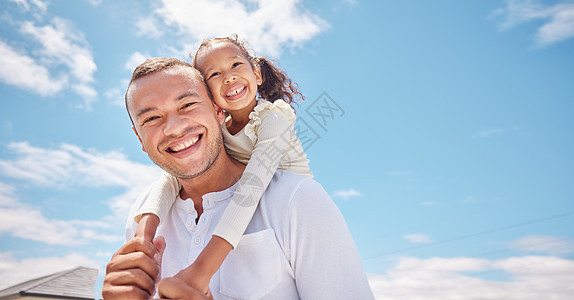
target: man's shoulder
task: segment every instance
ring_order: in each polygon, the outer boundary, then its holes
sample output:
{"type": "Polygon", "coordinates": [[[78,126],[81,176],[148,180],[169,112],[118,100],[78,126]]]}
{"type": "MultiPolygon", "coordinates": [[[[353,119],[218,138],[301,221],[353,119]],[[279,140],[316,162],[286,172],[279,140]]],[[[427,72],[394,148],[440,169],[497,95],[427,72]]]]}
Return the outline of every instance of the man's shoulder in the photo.
{"type": "Polygon", "coordinates": [[[292,191],[304,188],[305,189],[316,190],[323,190],[322,186],[318,182],[311,178],[303,176],[290,172],[281,170],[277,170],[272,179],[267,189],[275,189],[290,190],[292,191]]]}
{"type": "Polygon", "coordinates": [[[324,198],[330,200],[330,198],[322,186],[318,182],[311,178],[299,175],[286,171],[278,170],[275,174],[265,192],[265,198],[274,199],[270,202],[283,205],[290,205],[297,202],[305,201],[309,198],[324,198]],[[281,201],[275,200],[277,199],[281,199],[281,201]]]}

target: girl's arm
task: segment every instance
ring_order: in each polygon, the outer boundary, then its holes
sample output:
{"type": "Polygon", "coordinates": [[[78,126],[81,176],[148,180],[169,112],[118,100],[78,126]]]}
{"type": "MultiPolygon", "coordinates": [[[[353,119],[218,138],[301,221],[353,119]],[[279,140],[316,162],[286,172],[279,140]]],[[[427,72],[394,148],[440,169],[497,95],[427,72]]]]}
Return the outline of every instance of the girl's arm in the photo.
{"type": "Polygon", "coordinates": [[[176,275],[193,287],[207,293],[210,279],[220,267],[228,253],[235,248],[247,227],[264,192],[275,173],[285,149],[291,137],[295,120],[294,111],[289,107],[288,112],[271,110],[262,111],[260,115],[260,124],[256,127],[257,138],[253,152],[240,180],[232,198],[213,233],[212,238],[192,265],[181,271],[176,275]],[[284,112],[294,114],[285,116],[284,112]]]}
{"type": "MultiPolygon", "coordinates": [[[[152,214],[159,217],[159,222],[165,219],[181,188],[180,184],[175,177],[165,172],[152,186],[150,191],[142,206],[137,212],[134,219],[138,224],[144,214],[152,214]]],[[[151,230],[146,229],[146,233],[151,230]]],[[[141,231],[139,227],[137,231],[141,231]]],[[[154,232],[156,228],[153,228],[154,232]]]]}
{"type": "Polygon", "coordinates": [[[247,227],[262,196],[265,190],[269,184],[277,169],[291,136],[294,122],[289,122],[284,114],[275,110],[265,111],[260,115],[261,121],[257,129],[257,140],[250,159],[245,169],[232,198],[213,233],[214,236],[218,236],[230,243],[233,248],[235,248],[247,227]]]}

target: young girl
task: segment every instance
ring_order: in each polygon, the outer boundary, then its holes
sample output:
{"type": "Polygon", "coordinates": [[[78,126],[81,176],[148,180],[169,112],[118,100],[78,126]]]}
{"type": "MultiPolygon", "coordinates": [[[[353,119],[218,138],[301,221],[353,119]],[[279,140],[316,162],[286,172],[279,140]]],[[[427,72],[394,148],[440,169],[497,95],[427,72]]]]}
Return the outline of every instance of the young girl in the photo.
{"type": "MultiPolygon", "coordinates": [[[[216,38],[202,42],[193,59],[193,65],[203,74],[216,104],[226,112],[228,116],[222,127],[225,145],[229,154],[237,160],[247,165],[231,200],[213,233],[212,239],[193,264],[176,275],[193,287],[207,293],[210,279],[219,268],[229,252],[237,246],[252,217],[262,195],[277,169],[284,170],[304,176],[313,177],[301,144],[294,131],[295,114],[290,104],[298,98],[305,99],[287,76],[264,58],[250,56],[245,44],[235,36],[227,38],[216,38]]],[[[181,187],[173,176],[167,174],[152,186],[152,191],[135,218],[139,223],[137,231],[151,240],[159,223],[165,218],[181,187]]]]}

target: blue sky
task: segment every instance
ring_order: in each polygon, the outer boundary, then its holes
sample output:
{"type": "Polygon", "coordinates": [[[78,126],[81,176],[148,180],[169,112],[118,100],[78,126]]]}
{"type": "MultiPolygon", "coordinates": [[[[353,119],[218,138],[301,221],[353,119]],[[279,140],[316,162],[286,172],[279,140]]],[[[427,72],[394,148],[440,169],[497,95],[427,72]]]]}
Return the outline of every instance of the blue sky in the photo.
{"type": "Polygon", "coordinates": [[[298,129],[317,179],[333,198],[347,220],[377,299],[502,299],[566,298],[574,292],[574,157],[574,1],[485,0],[481,1],[372,1],[350,0],[324,1],[210,1],[2,0],[0,21],[0,151],[0,287],[80,265],[103,269],[111,254],[121,246],[127,209],[140,191],[161,173],[141,150],[123,106],[123,95],[133,68],[148,56],[166,56],[186,59],[202,39],[236,33],[248,40],[257,54],[275,59],[299,85],[307,99],[298,108],[298,129]]]}

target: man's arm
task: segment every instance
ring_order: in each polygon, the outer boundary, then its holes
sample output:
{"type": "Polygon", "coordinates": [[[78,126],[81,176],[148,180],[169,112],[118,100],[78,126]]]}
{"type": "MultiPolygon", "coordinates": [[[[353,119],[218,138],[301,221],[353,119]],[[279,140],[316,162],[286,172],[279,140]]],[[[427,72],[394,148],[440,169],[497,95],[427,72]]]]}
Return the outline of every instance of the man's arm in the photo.
{"type": "Polygon", "coordinates": [[[102,292],[102,296],[107,300],[114,299],[148,299],[153,296],[155,289],[155,284],[160,275],[161,256],[165,247],[165,240],[161,237],[154,239],[153,243],[144,239],[143,237],[135,237],[124,244],[113,256],[111,260],[107,265],[102,292]]]}
{"type": "Polygon", "coordinates": [[[292,200],[289,217],[291,242],[290,249],[290,258],[293,268],[299,295],[302,299],[374,299],[353,240],[342,215],[337,207],[330,197],[318,183],[312,180],[307,180],[300,185],[292,200]]]}

